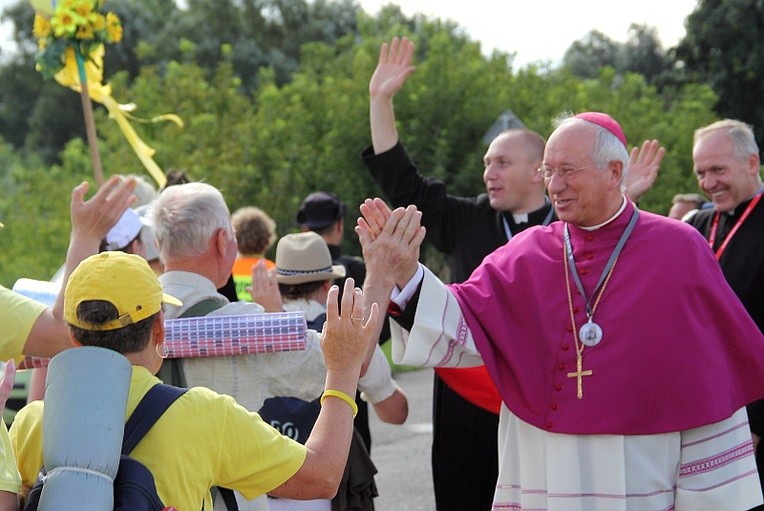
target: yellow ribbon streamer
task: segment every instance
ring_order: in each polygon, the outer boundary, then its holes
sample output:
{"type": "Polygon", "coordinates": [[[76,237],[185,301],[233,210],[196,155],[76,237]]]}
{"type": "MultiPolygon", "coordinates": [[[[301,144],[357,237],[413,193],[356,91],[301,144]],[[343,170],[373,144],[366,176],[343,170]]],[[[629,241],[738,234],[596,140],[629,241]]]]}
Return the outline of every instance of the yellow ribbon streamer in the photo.
{"type": "MultiPolygon", "coordinates": [[[[123,134],[143,165],[161,188],[165,186],[167,181],[165,174],[152,158],[156,151],[145,143],[133,129],[128,119],[143,122],[155,122],[166,121],[173,122],[180,127],[184,126],[181,118],[174,114],[164,114],[149,120],[138,118],[128,113],[136,108],[134,104],[121,105],[113,98],[110,85],[102,83],[103,79],[102,66],[104,51],[103,44],[89,55],[85,63],[88,93],[91,99],[104,105],[109,113],[109,117],[115,120],[123,134]]],[[[75,54],[73,48],[67,48],[65,56],[65,67],[55,75],[56,82],[77,92],[81,92],[80,79],[75,54]]]]}
{"type": "Polygon", "coordinates": [[[54,2],[50,0],[30,0],[30,4],[35,8],[35,10],[50,16],[54,14],[55,10],[54,2]]]}

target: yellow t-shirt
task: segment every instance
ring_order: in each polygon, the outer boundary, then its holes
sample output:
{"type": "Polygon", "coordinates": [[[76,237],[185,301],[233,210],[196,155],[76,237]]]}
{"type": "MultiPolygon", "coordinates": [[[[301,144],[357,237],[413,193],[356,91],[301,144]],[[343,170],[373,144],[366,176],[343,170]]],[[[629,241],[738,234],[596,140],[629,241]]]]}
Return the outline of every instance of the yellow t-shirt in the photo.
{"type": "Polygon", "coordinates": [[[0,285],[0,324],[4,330],[0,337],[0,360],[5,361],[12,358],[17,362],[21,362],[24,345],[31,330],[36,320],[48,306],[14,292],[0,285]]]}
{"type": "MultiPolygon", "coordinates": [[[[133,451],[131,455],[149,468],[154,475],[159,495],[165,505],[174,506],[182,511],[213,509],[209,488],[216,485],[234,489],[250,499],[274,489],[294,475],[304,462],[306,455],[305,447],[278,432],[262,420],[258,414],[246,410],[232,398],[201,387],[194,387],[184,394],[170,407],[133,451]]],[[[42,429],[43,403],[37,400],[23,408],[17,415],[11,428],[10,435],[24,485],[32,487],[42,464],[42,429]]],[[[133,366],[126,418],[131,414],[142,397],[159,380],[142,367],[133,366]]]]}
{"type": "Polygon", "coordinates": [[[9,437],[8,430],[4,422],[4,420],[0,419],[0,490],[15,493],[19,492],[21,485],[21,478],[17,466],[16,461],[9,437]]]}

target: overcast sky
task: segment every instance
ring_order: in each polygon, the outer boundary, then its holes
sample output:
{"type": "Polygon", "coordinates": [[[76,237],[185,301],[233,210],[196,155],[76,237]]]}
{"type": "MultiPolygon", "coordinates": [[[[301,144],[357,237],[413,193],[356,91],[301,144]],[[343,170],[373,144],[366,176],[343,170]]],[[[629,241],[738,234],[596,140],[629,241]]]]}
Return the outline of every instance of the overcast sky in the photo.
{"type": "MultiPolygon", "coordinates": [[[[623,42],[627,39],[629,25],[634,22],[656,27],[665,49],[675,45],[685,34],[684,21],[696,6],[698,0],[641,0],[637,3],[614,0],[543,1],[491,0],[400,0],[392,2],[385,0],[358,0],[365,11],[372,15],[376,15],[381,6],[391,3],[399,5],[405,14],[423,13],[430,16],[454,20],[474,39],[480,41],[486,54],[493,49],[517,53],[516,62],[518,66],[537,61],[551,61],[554,65],[560,62],[565,51],[574,41],[584,37],[591,29],[597,29],[616,41],[623,42]]],[[[5,23],[0,29],[0,47],[6,48],[11,28],[5,23]]],[[[15,4],[18,0],[0,0],[0,12],[8,5],[15,4]]]]}
{"type": "Polygon", "coordinates": [[[637,2],[627,2],[616,0],[579,0],[575,1],[557,0],[552,1],[482,0],[402,0],[391,2],[387,0],[359,0],[365,11],[373,15],[377,13],[382,5],[393,3],[399,5],[406,16],[419,13],[457,22],[472,38],[480,41],[486,54],[495,49],[510,52],[517,52],[516,64],[521,66],[530,62],[541,61],[551,61],[554,65],[560,62],[566,49],[575,41],[582,38],[593,29],[599,30],[615,41],[625,42],[631,23],[645,24],[657,28],[664,49],[674,46],[685,35],[684,20],[697,6],[697,0],[641,0],[637,2]]]}

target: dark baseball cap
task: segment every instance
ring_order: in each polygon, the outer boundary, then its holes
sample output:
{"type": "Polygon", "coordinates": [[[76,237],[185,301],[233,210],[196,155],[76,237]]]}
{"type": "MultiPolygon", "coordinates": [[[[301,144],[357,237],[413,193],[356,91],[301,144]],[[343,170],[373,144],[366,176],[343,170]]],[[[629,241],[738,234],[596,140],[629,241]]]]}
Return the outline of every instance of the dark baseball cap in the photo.
{"type": "Polygon", "coordinates": [[[296,217],[297,223],[302,226],[306,226],[311,229],[318,229],[329,226],[345,216],[347,209],[345,205],[334,193],[328,192],[316,192],[307,196],[301,204],[296,217]]]}

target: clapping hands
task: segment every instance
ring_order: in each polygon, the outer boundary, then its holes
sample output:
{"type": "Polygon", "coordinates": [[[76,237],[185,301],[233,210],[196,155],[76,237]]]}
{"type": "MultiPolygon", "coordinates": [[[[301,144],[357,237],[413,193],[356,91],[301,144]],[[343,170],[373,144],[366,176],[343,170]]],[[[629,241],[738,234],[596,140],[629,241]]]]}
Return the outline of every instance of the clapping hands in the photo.
{"type": "Polygon", "coordinates": [[[391,211],[383,199],[365,199],[360,209],[363,216],[359,218],[355,229],[361,243],[368,274],[387,280],[394,279],[394,283],[402,287],[417,272],[420,247],[425,235],[425,229],[421,224],[422,213],[413,205],[391,211]]]}

